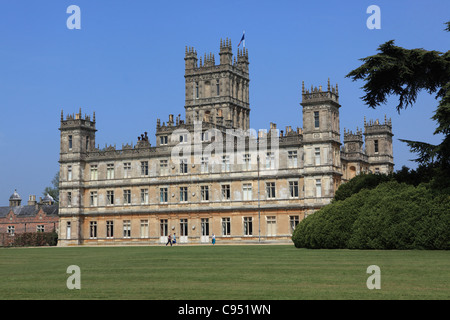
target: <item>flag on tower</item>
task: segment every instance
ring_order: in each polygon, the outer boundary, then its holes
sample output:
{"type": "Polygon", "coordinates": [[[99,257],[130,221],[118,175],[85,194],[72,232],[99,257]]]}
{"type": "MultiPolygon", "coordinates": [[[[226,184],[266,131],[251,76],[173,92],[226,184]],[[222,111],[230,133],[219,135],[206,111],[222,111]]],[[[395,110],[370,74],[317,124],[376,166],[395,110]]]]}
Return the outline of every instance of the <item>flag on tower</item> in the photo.
{"type": "Polygon", "coordinates": [[[244,30],[243,35],[238,45],[238,48],[242,42],[243,44],[244,49],[245,47],[245,32],[244,30]]]}

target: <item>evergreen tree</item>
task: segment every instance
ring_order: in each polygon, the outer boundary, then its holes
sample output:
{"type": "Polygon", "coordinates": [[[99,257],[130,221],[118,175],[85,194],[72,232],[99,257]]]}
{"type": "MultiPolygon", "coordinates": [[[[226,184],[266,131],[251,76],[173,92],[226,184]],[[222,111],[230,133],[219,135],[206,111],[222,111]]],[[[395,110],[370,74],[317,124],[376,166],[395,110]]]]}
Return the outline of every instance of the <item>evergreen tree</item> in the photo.
{"type": "MultiPolygon", "coordinates": [[[[366,94],[361,98],[369,107],[374,108],[386,103],[389,96],[394,95],[399,96],[399,102],[396,108],[398,112],[414,104],[418,94],[421,90],[425,90],[430,94],[436,94],[436,99],[440,101],[432,118],[438,123],[434,134],[443,134],[444,138],[440,144],[436,145],[425,142],[405,140],[399,139],[407,143],[411,150],[418,154],[417,162],[423,165],[431,165],[438,168],[435,176],[441,183],[448,184],[450,173],[450,51],[443,53],[436,51],[430,51],[422,49],[407,49],[394,45],[394,40],[390,40],[379,47],[378,54],[361,59],[364,63],[359,67],[350,72],[347,76],[355,81],[361,79],[365,81],[363,88],[366,94]]],[[[447,22],[445,30],[450,32],[450,22],[447,22]]]]}

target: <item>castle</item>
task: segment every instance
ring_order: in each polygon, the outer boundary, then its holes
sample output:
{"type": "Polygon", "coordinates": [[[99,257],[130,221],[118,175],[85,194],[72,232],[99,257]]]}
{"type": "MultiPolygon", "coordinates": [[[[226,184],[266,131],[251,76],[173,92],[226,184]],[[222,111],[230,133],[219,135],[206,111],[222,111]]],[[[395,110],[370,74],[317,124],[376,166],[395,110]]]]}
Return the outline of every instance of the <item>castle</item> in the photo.
{"type": "Polygon", "coordinates": [[[364,122],[364,130],[344,131],[343,146],[340,137],[338,85],[331,86],[329,79],[326,89],[312,87],[308,91],[302,83],[303,128],[279,130],[273,122],[268,130],[255,131],[250,128],[249,73],[248,49],[239,49],[234,58],[230,39],[220,41],[220,63],[216,65],[214,53],[199,59],[194,47],[185,48],[185,117],[169,115],[167,122],[156,121],[156,145],[152,146],[146,131],[139,136],[135,145],[125,144],[121,149],[111,146],[100,149],[95,145],[96,118],[80,113],[65,115],[61,113],[60,136],[60,216],[59,245],[102,244],[149,244],[166,243],[168,235],[176,234],[178,243],[208,243],[214,233],[218,243],[248,240],[257,241],[289,241],[295,226],[303,219],[330,202],[338,186],[361,172],[387,173],[393,171],[392,125],[390,120],[364,122]]]}

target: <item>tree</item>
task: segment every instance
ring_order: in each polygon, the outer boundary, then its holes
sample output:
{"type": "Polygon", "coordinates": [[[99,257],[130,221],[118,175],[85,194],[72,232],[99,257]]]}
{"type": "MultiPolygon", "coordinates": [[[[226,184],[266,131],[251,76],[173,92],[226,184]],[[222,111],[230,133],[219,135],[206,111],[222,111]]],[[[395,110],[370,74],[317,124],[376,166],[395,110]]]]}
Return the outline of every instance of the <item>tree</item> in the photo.
{"type": "Polygon", "coordinates": [[[369,173],[367,174],[363,173],[356,176],[345,183],[340,185],[335,194],[333,201],[338,201],[343,200],[358,192],[363,189],[372,189],[378,186],[380,183],[390,181],[391,177],[387,175],[381,174],[375,173],[377,174],[369,173]]]}
{"type": "Polygon", "coordinates": [[[59,172],[57,172],[51,182],[52,183],[52,187],[46,187],[43,192],[44,197],[45,196],[48,194],[56,201],[54,202],[59,202],[59,172]]]}
{"type": "MultiPolygon", "coordinates": [[[[395,40],[391,40],[378,47],[378,54],[361,59],[364,63],[359,67],[349,73],[346,77],[351,78],[355,81],[361,79],[365,81],[363,88],[366,94],[361,98],[368,106],[375,109],[381,104],[385,104],[389,95],[398,95],[399,103],[396,107],[398,112],[414,104],[418,94],[421,90],[425,90],[430,94],[436,94],[436,99],[440,101],[432,118],[438,123],[434,134],[444,134],[443,142],[438,145],[417,141],[399,139],[407,143],[412,152],[418,153],[418,158],[414,160],[423,165],[437,164],[441,172],[435,176],[443,175],[448,177],[450,173],[450,51],[443,53],[436,51],[430,51],[422,49],[407,49],[393,45],[395,40]]],[[[445,30],[450,32],[450,21],[448,21],[445,30]]]]}

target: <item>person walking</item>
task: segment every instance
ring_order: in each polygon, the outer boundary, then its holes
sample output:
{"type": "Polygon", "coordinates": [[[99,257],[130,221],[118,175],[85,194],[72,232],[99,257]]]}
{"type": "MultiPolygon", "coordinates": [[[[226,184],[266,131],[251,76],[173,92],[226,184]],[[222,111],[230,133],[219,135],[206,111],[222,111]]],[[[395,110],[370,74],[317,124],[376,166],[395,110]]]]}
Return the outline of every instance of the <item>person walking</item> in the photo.
{"type": "Polygon", "coordinates": [[[174,233],[172,241],[172,243],[176,245],[176,233],[174,233]]]}
{"type": "Polygon", "coordinates": [[[167,241],[166,246],[170,243],[171,247],[172,245],[172,241],[170,233],[168,236],[168,243],[167,241]]]}
{"type": "Polygon", "coordinates": [[[216,239],[215,240],[215,235],[213,232],[212,237],[212,244],[215,245],[216,239]]]}

